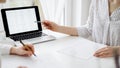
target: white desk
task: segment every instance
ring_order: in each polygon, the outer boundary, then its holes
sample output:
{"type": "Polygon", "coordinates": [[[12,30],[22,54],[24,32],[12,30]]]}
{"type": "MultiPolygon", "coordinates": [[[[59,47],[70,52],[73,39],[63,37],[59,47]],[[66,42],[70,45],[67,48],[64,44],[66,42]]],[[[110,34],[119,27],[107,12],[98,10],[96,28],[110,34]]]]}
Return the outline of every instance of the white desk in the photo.
{"type": "MultiPolygon", "coordinates": [[[[89,58],[85,59],[84,56],[85,56],[84,54],[92,53],[86,46],[87,50],[83,53],[81,51],[81,57],[84,57],[82,58],[78,57],[74,57],[63,53],[61,52],[59,51],[61,51],[68,47],[68,48],[74,46],[78,46],[74,44],[79,43],[79,45],[80,45],[85,49],[84,45],[88,45],[93,46],[93,50],[94,48],[93,44],[94,44],[98,47],[96,48],[101,48],[101,46],[97,46],[96,44],[92,42],[79,37],[65,36],[61,35],[61,36],[60,38],[60,33],[58,37],[56,33],[57,40],[44,43],[42,43],[35,45],[35,50],[37,57],[31,56],[33,57],[25,57],[9,55],[5,56],[2,56],[2,68],[16,68],[21,65],[26,66],[28,66],[28,68],[115,68],[114,65],[114,63],[113,58],[109,58],[101,59],[95,57],[91,55],[89,58]]],[[[48,31],[47,33],[49,33],[48,31]]]]}

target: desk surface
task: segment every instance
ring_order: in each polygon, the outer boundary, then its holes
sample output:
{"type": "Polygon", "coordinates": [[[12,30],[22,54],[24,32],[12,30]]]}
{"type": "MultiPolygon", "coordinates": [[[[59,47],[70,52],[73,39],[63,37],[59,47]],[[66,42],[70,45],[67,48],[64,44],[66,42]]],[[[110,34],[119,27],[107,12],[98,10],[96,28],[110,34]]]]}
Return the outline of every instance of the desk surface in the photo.
{"type": "MultiPolygon", "coordinates": [[[[113,58],[105,58],[103,59],[97,58],[93,56],[92,56],[95,51],[95,49],[98,49],[102,47],[103,45],[96,43],[93,42],[79,37],[66,36],[61,34],[52,33],[53,35],[56,34],[57,39],[53,41],[37,44],[35,46],[35,50],[37,57],[31,56],[33,57],[23,57],[19,56],[9,55],[2,56],[2,68],[16,68],[21,65],[26,66],[28,66],[28,68],[115,68],[114,65],[114,63],[113,58]],[[79,49],[83,49],[79,52],[80,53],[82,54],[77,57],[64,53],[65,49],[66,49],[70,50],[68,49],[72,47],[77,47],[77,44],[82,45],[80,46],[81,48],[79,49]],[[86,50],[83,54],[82,50],[86,50]],[[88,45],[88,48],[87,46],[83,47],[85,46],[83,45],[88,45]],[[88,55],[90,57],[85,57],[88,55]],[[94,46],[95,45],[97,46],[94,46]]],[[[46,33],[51,34],[48,30],[46,33]]],[[[73,52],[75,52],[74,49],[73,52]]],[[[77,54],[77,53],[73,53],[76,54],[77,54]]]]}

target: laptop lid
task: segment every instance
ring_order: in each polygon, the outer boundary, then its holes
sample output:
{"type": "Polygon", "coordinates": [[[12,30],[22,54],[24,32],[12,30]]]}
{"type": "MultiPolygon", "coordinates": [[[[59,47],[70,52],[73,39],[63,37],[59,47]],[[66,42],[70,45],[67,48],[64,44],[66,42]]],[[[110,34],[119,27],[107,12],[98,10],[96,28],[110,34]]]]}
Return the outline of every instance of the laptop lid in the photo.
{"type": "Polygon", "coordinates": [[[36,23],[36,21],[40,21],[39,11],[37,6],[30,6],[28,7],[24,7],[10,8],[6,8],[1,10],[3,22],[4,28],[6,33],[6,37],[18,35],[27,34],[35,32],[42,31],[41,23],[36,23]]]}

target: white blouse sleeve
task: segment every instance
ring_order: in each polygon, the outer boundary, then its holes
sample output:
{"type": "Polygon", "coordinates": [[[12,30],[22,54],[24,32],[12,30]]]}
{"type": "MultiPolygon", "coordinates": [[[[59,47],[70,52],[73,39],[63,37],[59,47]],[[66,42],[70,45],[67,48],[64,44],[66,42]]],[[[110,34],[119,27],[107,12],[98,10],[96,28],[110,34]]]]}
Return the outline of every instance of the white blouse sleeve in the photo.
{"type": "Polygon", "coordinates": [[[89,11],[89,16],[88,17],[87,24],[83,26],[77,28],[78,34],[79,36],[87,38],[92,34],[92,29],[94,16],[94,5],[93,0],[92,0],[89,11]]]}
{"type": "Polygon", "coordinates": [[[10,54],[10,50],[12,46],[5,44],[0,44],[0,51],[2,55],[6,54],[10,54]]]}

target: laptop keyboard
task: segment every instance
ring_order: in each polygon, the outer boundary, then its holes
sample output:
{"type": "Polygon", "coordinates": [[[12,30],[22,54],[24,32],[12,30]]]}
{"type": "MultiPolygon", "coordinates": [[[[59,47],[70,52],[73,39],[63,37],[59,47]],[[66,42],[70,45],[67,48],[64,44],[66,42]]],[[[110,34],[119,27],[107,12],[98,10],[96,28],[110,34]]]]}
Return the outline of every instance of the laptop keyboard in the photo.
{"type": "Polygon", "coordinates": [[[42,36],[46,36],[47,35],[41,32],[35,32],[33,33],[25,34],[13,36],[11,36],[9,37],[15,41],[23,40],[33,38],[42,36]]]}

